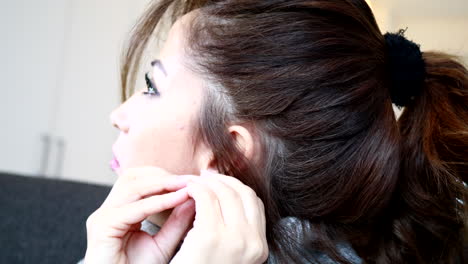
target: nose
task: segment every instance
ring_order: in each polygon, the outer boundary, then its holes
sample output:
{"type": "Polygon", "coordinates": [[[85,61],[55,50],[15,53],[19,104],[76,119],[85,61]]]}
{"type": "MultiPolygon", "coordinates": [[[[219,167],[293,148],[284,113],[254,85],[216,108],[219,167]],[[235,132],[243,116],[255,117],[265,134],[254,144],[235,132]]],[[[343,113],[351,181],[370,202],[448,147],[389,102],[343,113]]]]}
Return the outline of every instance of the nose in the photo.
{"type": "Polygon", "coordinates": [[[121,107],[120,105],[119,107],[112,111],[110,115],[110,120],[112,125],[123,132],[127,133],[129,129],[128,121],[126,116],[124,112],[121,107]]]}

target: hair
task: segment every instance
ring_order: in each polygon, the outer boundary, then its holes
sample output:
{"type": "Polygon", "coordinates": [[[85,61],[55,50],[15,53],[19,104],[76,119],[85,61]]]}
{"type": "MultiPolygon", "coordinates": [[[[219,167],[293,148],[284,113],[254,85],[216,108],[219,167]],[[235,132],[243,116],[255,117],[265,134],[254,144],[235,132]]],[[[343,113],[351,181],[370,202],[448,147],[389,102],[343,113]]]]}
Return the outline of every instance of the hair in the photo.
{"type": "Polygon", "coordinates": [[[194,70],[209,80],[199,115],[196,138],[211,148],[219,172],[238,178],[253,189],[265,204],[270,258],[283,263],[297,263],[314,257],[310,252],[321,251],[340,263],[351,263],[336,246],[343,242],[349,243],[365,263],[454,263],[464,244],[467,210],[466,206],[468,165],[468,73],[466,68],[452,56],[436,52],[426,52],[422,54],[426,69],[423,91],[404,108],[401,117],[397,120],[393,111],[390,91],[392,83],[385,40],[369,7],[364,0],[218,0],[160,0],[152,3],[135,28],[124,52],[121,74],[123,101],[134,85],[142,55],[163,17],[169,16],[171,24],[183,15],[196,9],[199,14],[193,18],[187,31],[187,52],[194,62],[194,70]],[[262,149],[257,162],[246,159],[227,129],[227,124],[235,122],[249,124],[262,149]],[[288,217],[298,218],[302,239],[297,239],[280,221],[288,217]]]}

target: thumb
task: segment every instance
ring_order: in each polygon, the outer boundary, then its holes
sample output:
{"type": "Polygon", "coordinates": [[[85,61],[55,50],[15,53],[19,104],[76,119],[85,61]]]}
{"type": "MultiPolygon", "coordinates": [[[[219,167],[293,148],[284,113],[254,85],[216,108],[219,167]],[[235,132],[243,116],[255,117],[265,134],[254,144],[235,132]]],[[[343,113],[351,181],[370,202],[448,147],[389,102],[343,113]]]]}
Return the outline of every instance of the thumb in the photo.
{"type": "Polygon", "coordinates": [[[169,217],[160,230],[153,238],[158,247],[164,255],[168,257],[168,261],[175,253],[175,251],[182,240],[185,236],[192,224],[194,220],[195,212],[195,203],[193,199],[190,199],[185,202],[174,209],[169,217]]]}

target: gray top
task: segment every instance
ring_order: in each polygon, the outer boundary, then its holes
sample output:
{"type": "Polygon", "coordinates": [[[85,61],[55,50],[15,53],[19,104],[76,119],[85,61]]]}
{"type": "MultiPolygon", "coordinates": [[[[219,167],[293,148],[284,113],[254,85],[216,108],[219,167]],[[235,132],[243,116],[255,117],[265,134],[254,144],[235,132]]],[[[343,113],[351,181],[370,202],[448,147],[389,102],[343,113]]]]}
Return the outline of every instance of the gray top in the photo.
{"type": "MultiPolygon", "coordinates": [[[[290,232],[290,236],[298,241],[302,241],[305,239],[304,234],[306,230],[311,228],[310,223],[302,223],[299,219],[292,217],[287,217],[280,220],[280,225],[284,225],[289,232],[290,232]]],[[[354,264],[362,264],[362,260],[360,258],[349,244],[345,242],[337,243],[337,249],[340,254],[349,261],[354,264]]],[[[311,252],[307,252],[311,258],[304,259],[299,263],[309,264],[313,264],[317,263],[322,264],[337,264],[337,262],[332,259],[327,255],[317,250],[311,252]]],[[[270,255],[267,264],[282,264],[275,260],[274,256],[270,255]]]]}
{"type": "MultiPolygon", "coordinates": [[[[280,224],[286,225],[291,232],[292,235],[298,237],[299,241],[303,239],[302,225],[298,219],[292,217],[288,217],[283,219],[280,224]]],[[[362,261],[349,244],[345,243],[340,243],[337,247],[339,252],[347,259],[354,264],[362,264],[362,261]]],[[[156,234],[161,228],[155,225],[149,221],[145,220],[142,223],[141,230],[151,235],[156,234]]],[[[312,253],[313,257],[321,264],[336,264],[336,262],[326,255],[317,251],[312,253]]],[[[273,258],[275,257],[270,257],[267,264],[280,264],[273,258]]],[[[303,263],[315,263],[304,259],[303,263]]],[[[83,259],[76,264],[84,264],[83,259]]],[[[309,227],[308,225],[305,225],[305,229],[309,227]]]]}

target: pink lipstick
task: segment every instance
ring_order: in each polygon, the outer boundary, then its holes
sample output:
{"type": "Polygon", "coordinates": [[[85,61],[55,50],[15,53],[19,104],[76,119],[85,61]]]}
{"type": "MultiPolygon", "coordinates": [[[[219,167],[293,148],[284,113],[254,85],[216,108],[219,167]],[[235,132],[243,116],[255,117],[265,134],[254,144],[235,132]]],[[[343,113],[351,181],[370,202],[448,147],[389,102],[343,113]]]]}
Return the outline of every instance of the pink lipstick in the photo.
{"type": "Polygon", "coordinates": [[[120,167],[120,165],[117,159],[114,157],[110,162],[110,166],[113,171],[115,171],[119,169],[120,167]]]}

